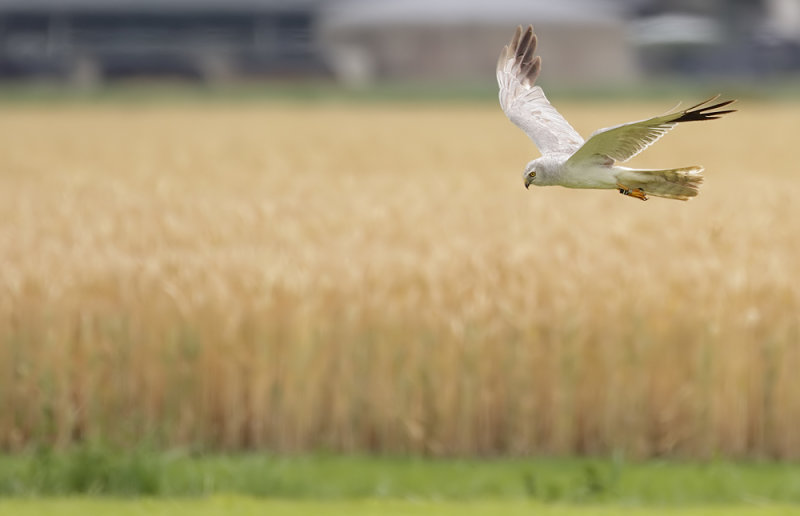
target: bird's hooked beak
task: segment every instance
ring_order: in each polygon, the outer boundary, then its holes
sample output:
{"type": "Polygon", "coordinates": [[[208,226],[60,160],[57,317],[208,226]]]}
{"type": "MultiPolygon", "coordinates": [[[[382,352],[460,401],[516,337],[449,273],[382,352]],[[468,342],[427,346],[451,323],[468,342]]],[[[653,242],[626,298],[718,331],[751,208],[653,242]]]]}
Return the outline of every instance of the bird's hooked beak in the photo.
{"type": "Polygon", "coordinates": [[[535,174],[530,174],[525,176],[524,183],[526,189],[529,189],[529,187],[535,177],[535,174]]]}

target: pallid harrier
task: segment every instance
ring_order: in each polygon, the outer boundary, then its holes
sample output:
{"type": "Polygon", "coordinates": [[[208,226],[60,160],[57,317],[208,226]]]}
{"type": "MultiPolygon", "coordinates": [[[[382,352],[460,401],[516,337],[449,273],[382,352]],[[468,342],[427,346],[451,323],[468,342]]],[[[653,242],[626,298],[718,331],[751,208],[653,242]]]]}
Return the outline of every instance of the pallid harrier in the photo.
{"type": "Polygon", "coordinates": [[[505,46],[499,57],[497,68],[500,104],[509,119],[529,136],[542,153],[541,157],[528,163],[524,172],[525,188],[532,184],[539,186],[558,185],[573,188],[618,189],[620,193],[645,201],[648,195],[683,200],[696,196],[703,179],[701,166],[697,166],[660,170],[639,170],[616,165],[616,161],[625,162],[651,145],[678,123],[692,121],[711,120],[736,110],[719,110],[735,101],[731,100],[710,105],[719,95],[686,109],[643,120],[597,130],[586,142],[549,102],[541,88],[534,85],[541,68],[541,58],[535,55],[537,39],[531,26],[524,30],[519,26],[509,45],[505,46]]]}

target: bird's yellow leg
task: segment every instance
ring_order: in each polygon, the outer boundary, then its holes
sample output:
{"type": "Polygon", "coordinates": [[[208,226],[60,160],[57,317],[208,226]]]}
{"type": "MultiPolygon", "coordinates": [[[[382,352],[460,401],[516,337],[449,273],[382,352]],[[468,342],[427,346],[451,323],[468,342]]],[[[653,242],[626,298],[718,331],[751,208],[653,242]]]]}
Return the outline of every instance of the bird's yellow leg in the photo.
{"type": "Polygon", "coordinates": [[[617,183],[616,186],[621,194],[639,199],[643,201],[647,201],[647,197],[643,189],[639,188],[632,189],[625,186],[621,184],[617,183]]]}

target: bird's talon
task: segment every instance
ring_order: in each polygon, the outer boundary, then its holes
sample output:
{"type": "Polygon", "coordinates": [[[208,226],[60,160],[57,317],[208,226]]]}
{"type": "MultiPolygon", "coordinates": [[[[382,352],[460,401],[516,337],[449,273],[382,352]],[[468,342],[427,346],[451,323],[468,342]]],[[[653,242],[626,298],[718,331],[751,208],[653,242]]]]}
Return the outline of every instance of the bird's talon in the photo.
{"type": "Polygon", "coordinates": [[[647,196],[642,188],[630,189],[622,185],[618,184],[616,186],[621,194],[639,199],[643,201],[647,201],[647,196]]]}

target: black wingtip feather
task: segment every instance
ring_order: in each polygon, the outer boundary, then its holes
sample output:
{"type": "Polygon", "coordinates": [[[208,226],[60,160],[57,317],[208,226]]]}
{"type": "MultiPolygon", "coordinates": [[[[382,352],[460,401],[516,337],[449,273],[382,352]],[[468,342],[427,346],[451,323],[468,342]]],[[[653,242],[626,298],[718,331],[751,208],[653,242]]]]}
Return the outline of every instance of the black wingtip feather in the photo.
{"type": "Polygon", "coordinates": [[[507,49],[500,55],[500,62],[512,56],[514,58],[517,76],[527,84],[533,84],[538,76],[541,68],[541,61],[540,57],[535,55],[538,41],[532,25],[529,25],[525,28],[518,26],[507,49]]]}
{"type": "Polygon", "coordinates": [[[535,39],[532,26],[528,26],[524,31],[518,43],[516,51],[516,57],[525,60],[525,57],[532,53],[535,48],[535,39]],[[532,45],[534,49],[531,48],[532,45]],[[533,45],[530,44],[533,42],[533,45]]]}
{"type": "Polygon", "coordinates": [[[718,110],[731,104],[736,101],[733,99],[717,103],[713,105],[700,107],[719,98],[719,94],[688,109],[680,116],[674,122],[700,121],[717,119],[726,114],[736,112],[736,110],[718,110]]]}
{"type": "Polygon", "coordinates": [[[513,36],[509,46],[512,52],[516,52],[518,47],[520,38],[521,38],[523,29],[521,25],[518,25],[513,36]]]}

